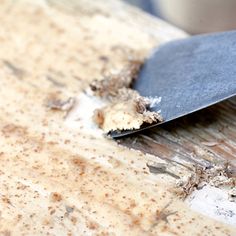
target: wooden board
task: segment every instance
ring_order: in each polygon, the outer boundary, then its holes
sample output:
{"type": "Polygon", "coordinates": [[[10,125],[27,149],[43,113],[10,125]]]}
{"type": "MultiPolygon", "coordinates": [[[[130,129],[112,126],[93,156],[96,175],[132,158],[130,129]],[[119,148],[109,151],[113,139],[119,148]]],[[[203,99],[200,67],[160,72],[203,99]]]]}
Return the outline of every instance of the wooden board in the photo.
{"type": "MultiPolygon", "coordinates": [[[[103,1],[99,0],[59,1],[12,1],[2,0],[0,11],[1,28],[0,33],[0,101],[1,113],[0,118],[1,142],[0,159],[0,235],[236,235],[235,227],[210,218],[191,209],[187,203],[177,198],[172,190],[176,183],[175,179],[166,174],[156,175],[151,174],[146,165],[147,161],[163,162],[163,158],[179,158],[199,160],[209,158],[220,160],[225,157],[235,162],[235,101],[231,100],[210,109],[207,120],[204,112],[185,121],[174,123],[173,126],[154,130],[136,137],[126,139],[123,143],[145,152],[128,148],[88,130],[83,120],[75,121],[75,126],[67,124],[64,111],[53,111],[47,108],[48,101],[55,99],[65,100],[75,96],[79,108],[81,102],[78,95],[94,78],[102,78],[104,71],[117,70],[124,67],[127,57],[138,54],[145,58],[153,47],[169,40],[186,36],[183,32],[117,0],[103,1]],[[220,144],[209,147],[204,145],[202,141],[216,141],[220,144]]],[[[179,175],[185,175],[187,171],[183,169],[176,171],[179,175]]]]}

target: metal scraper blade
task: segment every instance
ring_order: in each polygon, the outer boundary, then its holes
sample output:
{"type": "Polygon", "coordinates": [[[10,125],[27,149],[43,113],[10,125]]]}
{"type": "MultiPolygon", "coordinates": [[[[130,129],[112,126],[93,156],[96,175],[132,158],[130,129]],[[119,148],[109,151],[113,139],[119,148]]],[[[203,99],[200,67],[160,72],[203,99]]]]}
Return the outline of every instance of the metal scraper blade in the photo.
{"type": "Polygon", "coordinates": [[[112,137],[116,138],[120,137],[167,122],[204,108],[236,95],[236,31],[225,32],[213,34],[194,36],[186,39],[173,41],[166,44],[156,49],[150,57],[145,63],[134,85],[134,89],[138,91],[142,96],[149,97],[161,97],[161,102],[150,109],[152,111],[160,111],[164,120],[163,122],[150,125],[144,124],[140,129],[136,130],[116,131],[109,133],[112,137]]]}

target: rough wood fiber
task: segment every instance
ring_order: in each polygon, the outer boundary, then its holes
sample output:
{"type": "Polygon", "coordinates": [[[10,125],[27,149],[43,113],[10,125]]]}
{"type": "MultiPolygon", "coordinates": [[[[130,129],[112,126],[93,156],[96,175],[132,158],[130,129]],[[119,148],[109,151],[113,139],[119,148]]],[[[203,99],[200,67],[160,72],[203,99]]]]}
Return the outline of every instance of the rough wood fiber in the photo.
{"type": "MultiPolygon", "coordinates": [[[[175,180],[167,175],[153,175],[149,173],[146,163],[151,160],[161,162],[161,158],[175,156],[174,147],[178,146],[181,156],[187,157],[192,147],[197,147],[200,154],[213,150],[220,155],[226,154],[234,159],[233,145],[235,125],[232,110],[236,103],[228,102],[227,106],[220,104],[222,116],[212,127],[201,129],[196,126],[169,131],[164,130],[156,137],[155,131],[150,136],[152,141],[149,145],[158,145],[156,156],[150,155],[119,145],[114,141],[96,137],[79,128],[73,129],[65,125],[64,111],[47,110],[47,102],[53,99],[65,100],[75,96],[95,78],[101,78],[104,70],[117,69],[122,68],[127,56],[134,52],[145,57],[154,46],[165,41],[184,36],[183,33],[118,1],[68,1],[1,1],[0,12],[1,27],[0,32],[0,105],[1,109],[0,122],[1,135],[0,140],[1,147],[0,158],[0,230],[2,235],[211,235],[236,235],[235,227],[221,223],[193,211],[170,190],[175,184],[175,180]],[[219,146],[203,148],[195,140],[209,141],[210,137],[224,137],[223,148],[219,146]],[[222,125],[225,129],[223,134],[216,132],[214,136],[212,132],[222,125]],[[229,124],[233,128],[228,128],[221,124],[229,124]]],[[[199,154],[195,150],[196,158],[199,154]]]]}

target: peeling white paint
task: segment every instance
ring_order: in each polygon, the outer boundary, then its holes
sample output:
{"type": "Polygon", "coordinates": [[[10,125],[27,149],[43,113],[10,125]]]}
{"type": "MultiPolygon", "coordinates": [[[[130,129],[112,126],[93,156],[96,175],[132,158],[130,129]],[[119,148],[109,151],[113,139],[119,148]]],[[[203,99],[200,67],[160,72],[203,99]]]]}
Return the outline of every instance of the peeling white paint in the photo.
{"type": "Polygon", "coordinates": [[[75,105],[68,115],[65,122],[66,125],[71,128],[76,129],[81,132],[85,132],[91,134],[95,136],[101,136],[103,135],[103,131],[96,125],[92,118],[93,116],[94,110],[102,107],[107,104],[106,103],[100,99],[99,99],[94,96],[90,95],[86,93],[81,93],[76,97],[76,101],[77,101],[75,105]]]}
{"type": "Polygon", "coordinates": [[[192,209],[202,214],[215,219],[216,220],[235,226],[236,224],[236,204],[235,202],[231,202],[228,198],[228,191],[230,190],[218,188],[209,185],[205,185],[201,190],[197,190],[192,193],[186,200],[192,209]]]}

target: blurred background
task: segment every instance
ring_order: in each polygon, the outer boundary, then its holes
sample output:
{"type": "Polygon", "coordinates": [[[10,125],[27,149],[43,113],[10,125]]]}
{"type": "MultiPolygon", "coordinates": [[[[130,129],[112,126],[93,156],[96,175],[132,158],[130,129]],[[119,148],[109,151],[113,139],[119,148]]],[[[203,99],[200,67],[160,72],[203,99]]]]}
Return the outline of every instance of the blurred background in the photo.
{"type": "Polygon", "coordinates": [[[215,32],[231,30],[236,29],[236,0],[123,0],[137,6],[141,8],[151,14],[159,17],[182,29],[191,34],[197,34],[211,32],[215,32]]]}

